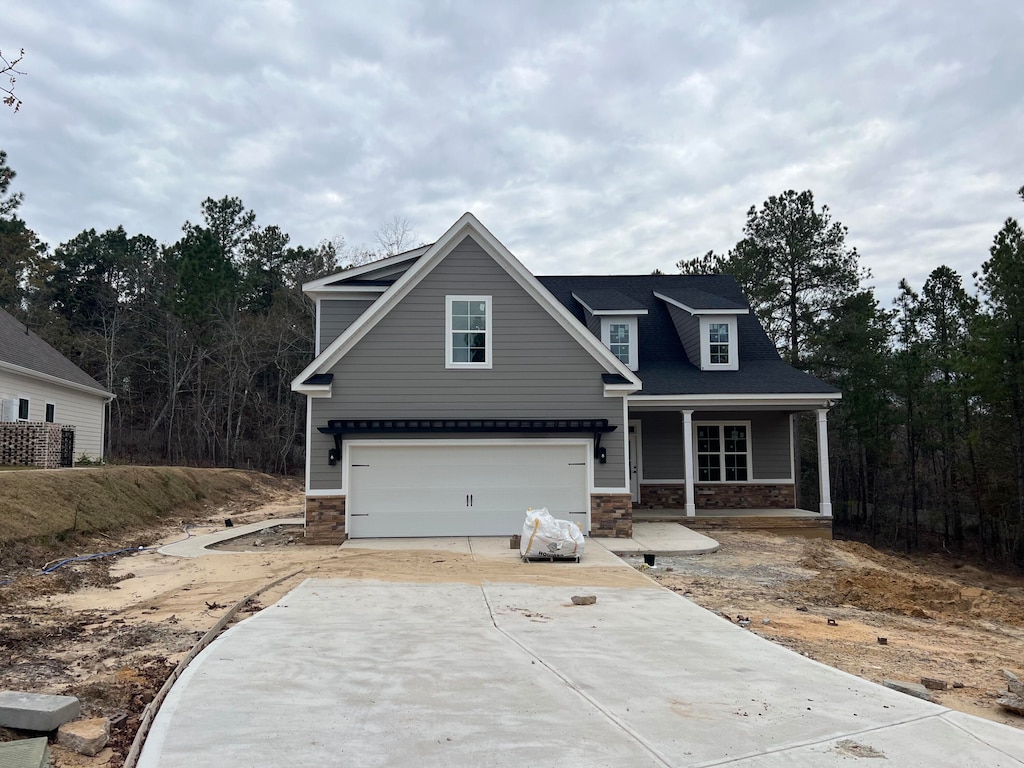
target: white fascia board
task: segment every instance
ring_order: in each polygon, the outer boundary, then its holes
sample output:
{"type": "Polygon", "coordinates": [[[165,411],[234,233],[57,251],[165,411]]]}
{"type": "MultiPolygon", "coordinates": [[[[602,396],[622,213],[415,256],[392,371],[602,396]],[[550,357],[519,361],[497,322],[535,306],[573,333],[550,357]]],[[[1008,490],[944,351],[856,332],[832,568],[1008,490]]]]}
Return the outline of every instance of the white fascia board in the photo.
{"type": "Polygon", "coordinates": [[[636,316],[645,315],[649,314],[647,309],[627,310],[594,310],[579,296],[575,292],[571,292],[572,297],[586,309],[591,314],[596,316],[609,315],[636,316]]]}
{"type": "Polygon", "coordinates": [[[735,309],[695,309],[681,302],[656,291],[653,291],[654,295],[658,298],[683,310],[694,316],[707,315],[745,315],[750,313],[750,310],[741,308],[735,309]]]}
{"type": "Polygon", "coordinates": [[[690,395],[650,395],[630,396],[630,406],[645,407],[668,407],[691,408],[699,407],[728,408],[762,408],[766,407],[783,408],[829,408],[842,398],[841,393],[818,394],[712,394],[690,395]]]}
{"type": "Polygon", "coordinates": [[[302,382],[314,374],[326,371],[334,365],[416,286],[423,278],[459,244],[465,235],[471,234],[523,289],[551,314],[556,321],[609,372],[618,373],[640,387],[640,380],[581,324],[569,312],[479,221],[472,213],[467,212],[432,245],[428,247],[419,259],[355,322],[293,379],[291,386],[293,391],[301,392],[302,382]]]}
{"type": "Polygon", "coordinates": [[[345,270],[307,282],[302,285],[302,291],[306,293],[323,289],[330,289],[339,287],[330,284],[357,278],[386,267],[395,266],[420,256],[428,250],[431,246],[421,246],[421,247],[363,265],[345,270]]]}
{"type": "Polygon", "coordinates": [[[291,389],[295,392],[303,394],[310,398],[329,398],[332,393],[332,385],[311,385],[299,384],[297,385],[293,382],[291,389]]]}
{"type": "Polygon", "coordinates": [[[3,361],[0,361],[0,369],[5,369],[24,376],[56,384],[102,398],[108,402],[116,398],[116,395],[105,390],[81,384],[3,361]]]}
{"type": "Polygon", "coordinates": [[[637,384],[604,384],[604,397],[622,397],[627,396],[642,389],[642,382],[637,384]]]}

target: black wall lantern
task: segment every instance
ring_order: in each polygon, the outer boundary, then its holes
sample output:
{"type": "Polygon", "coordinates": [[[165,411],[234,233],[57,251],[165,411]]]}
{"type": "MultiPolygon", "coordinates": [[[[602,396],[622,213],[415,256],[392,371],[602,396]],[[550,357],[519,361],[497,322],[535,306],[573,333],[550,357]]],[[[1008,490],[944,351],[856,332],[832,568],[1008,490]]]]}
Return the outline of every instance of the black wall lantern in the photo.
{"type": "Polygon", "coordinates": [[[329,465],[333,466],[336,465],[339,458],[339,452],[337,448],[330,448],[328,454],[328,459],[329,465]]]}
{"type": "Polygon", "coordinates": [[[607,460],[607,452],[606,447],[602,446],[597,449],[597,456],[599,464],[605,464],[607,460]]]}

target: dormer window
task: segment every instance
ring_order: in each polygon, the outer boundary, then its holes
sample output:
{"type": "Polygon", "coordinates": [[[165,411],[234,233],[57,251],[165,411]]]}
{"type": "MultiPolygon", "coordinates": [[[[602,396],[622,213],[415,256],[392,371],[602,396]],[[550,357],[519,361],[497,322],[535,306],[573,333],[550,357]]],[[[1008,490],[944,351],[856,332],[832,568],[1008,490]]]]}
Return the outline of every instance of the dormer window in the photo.
{"type": "Polygon", "coordinates": [[[739,370],[736,327],[737,321],[735,315],[704,315],[699,317],[701,370],[739,370]]]}
{"type": "Polygon", "coordinates": [[[628,368],[635,371],[638,366],[637,317],[610,316],[601,318],[601,338],[606,347],[628,368]]]}

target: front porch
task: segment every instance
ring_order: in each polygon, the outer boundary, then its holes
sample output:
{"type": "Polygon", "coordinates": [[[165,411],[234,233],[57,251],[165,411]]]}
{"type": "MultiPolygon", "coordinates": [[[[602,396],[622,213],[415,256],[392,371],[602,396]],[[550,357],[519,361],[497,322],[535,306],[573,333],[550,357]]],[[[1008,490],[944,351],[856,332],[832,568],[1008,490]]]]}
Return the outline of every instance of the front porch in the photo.
{"type": "Polygon", "coordinates": [[[811,538],[832,538],[832,516],[824,516],[817,512],[797,508],[779,509],[698,509],[694,515],[688,517],[683,509],[633,506],[632,522],[677,522],[692,530],[701,531],[746,530],[765,531],[782,535],[793,535],[811,538]]]}

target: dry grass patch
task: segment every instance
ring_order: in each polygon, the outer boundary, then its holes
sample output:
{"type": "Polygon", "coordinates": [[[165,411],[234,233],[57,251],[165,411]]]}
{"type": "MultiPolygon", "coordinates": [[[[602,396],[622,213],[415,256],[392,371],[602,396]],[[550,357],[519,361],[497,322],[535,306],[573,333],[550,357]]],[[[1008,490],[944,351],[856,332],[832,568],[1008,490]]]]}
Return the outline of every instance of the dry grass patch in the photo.
{"type": "Polygon", "coordinates": [[[63,470],[45,470],[0,473],[0,544],[25,541],[38,543],[49,538],[63,538],[74,533],[117,533],[149,528],[170,516],[181,516],[200,509],[206,504],[217,504],[239,495],[251,496],[292,486],[294,482],[255,472],[230,469],[200,469],[181,467],[151,467],[117,466],[63,470]]]}

